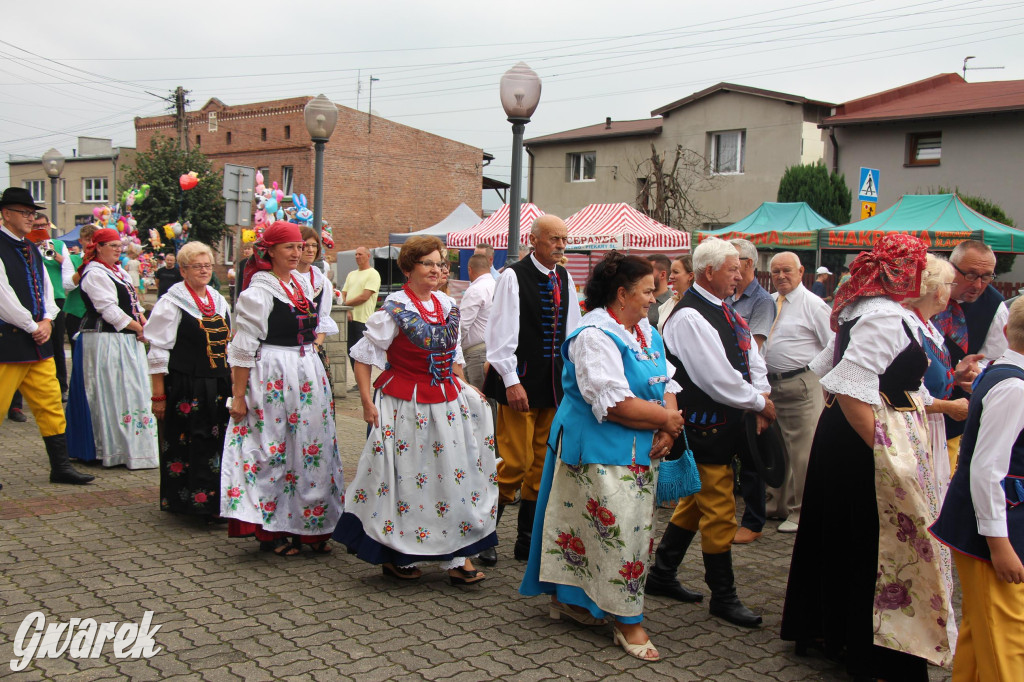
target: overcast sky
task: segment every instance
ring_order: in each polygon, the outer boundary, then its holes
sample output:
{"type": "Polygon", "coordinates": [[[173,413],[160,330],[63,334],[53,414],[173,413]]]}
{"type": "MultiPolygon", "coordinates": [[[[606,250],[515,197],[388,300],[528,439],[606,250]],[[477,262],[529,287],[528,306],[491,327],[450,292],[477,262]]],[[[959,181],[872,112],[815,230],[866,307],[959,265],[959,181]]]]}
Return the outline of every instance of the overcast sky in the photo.
{"type": "MultiPolygon", "coordinates": [[[[518,61],[526,61],[544,80],[540,105],[526,131],[526,138],[601,122],[608,116],[620,120],[648,117],[652,109],[724,80],[838,103],[946,72],[960,72],[965,56],[976,56],[970,65],[1005,69],[967,71],[968,81],[1024,79],[1024,2],[989,0],[775,0],[712,2],[669,0],[520,0],[512,4],[455,0],[408,0],[368,3],[295,0],[288,2],[127,2],[58,0],[43,4],[6,2],[0,46],[0,154],[37,157],[53,146],[69,157],[79,135],[113,138],[114,145],[135,146],[133,117],[166,113],[165,98],[178,84],[191,91],[192,108],[200,108],[211,96],[235,104],[322,93],[344,106],[357,107],[367,110],[369,79],[373,75],[373,110],[378,115],[483,148],[497,157],[484,173],[508,181],[512,131],[498,102],[500,75],[518,61]]],[[[484,207],[497,204],[491,191],[484,207]]]]}

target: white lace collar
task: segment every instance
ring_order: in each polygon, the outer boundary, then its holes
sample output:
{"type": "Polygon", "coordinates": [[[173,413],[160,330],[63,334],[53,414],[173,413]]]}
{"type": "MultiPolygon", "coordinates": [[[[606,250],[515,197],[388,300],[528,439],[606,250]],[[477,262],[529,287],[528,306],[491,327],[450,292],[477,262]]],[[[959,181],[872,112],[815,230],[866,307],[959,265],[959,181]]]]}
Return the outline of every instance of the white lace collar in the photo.
{"type": "MultiPolygon", "coordinates": [[[[255,288],[267,292],[274,298],[290,306],[291,302],[280,281],[271,271],[258,271],[252,277],[250,281],[249,288],[255,288]]],[[[310,301],[315,297],[307,277],[306,278],[298,276],[297,273],[292,273],[296,275],[293,280],[297,281],[306,299],[310,301]]]]}
{"type": "Polygon", "coordinates": [[[899,316],[912,325],[918,321],[917,315],[889,297],[885,296],[873,296],[859,298],[852,304],[844,308],[839,314],[838,320],[840,324],[856,318],[875,313],[899,316]]]}
{"type": "MultiPolygon", "coordinates": [[[[171,286],[164,295],[165,298],[193,317],[200,319],[202,315],[194,301],[184,282],[178,282],[171,286]]],[[[206,291],[214,302],[216,313],[226,318],[227,317],[228,305],[224,297],[217,292],[211,287],[207,286],[206,291]]]]}

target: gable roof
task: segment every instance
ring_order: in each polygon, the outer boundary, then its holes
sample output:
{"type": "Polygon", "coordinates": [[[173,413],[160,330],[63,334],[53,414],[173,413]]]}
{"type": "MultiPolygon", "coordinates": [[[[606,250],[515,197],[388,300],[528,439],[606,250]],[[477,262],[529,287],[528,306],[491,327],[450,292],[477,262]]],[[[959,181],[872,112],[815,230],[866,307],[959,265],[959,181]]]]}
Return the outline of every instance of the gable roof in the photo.
{"type": "Polygon", "coordinates": [[[800,96],[753,87],[722,82],[654,110],[650,112],[652,116],[666,115],[675,110],[718,92],[733,92],[774,99],[786,102],[831,108],[835,104],[810,99],[800,96]]]}
{"type": "Polygon", "coordinates": [[[606,139],[639,136],[651,136],[660,134],[662,127],[662,118],[655,118],[625,121],[613,121],[609,118],[603,123],[537,137],[526,141],[525,145],[530,146],[581,141],[596,139],[606,139]]]}
{"type": "Polygon", "coordinates": [[[1024,111],[1024,80],[968,83],[957,73],[946,73],[837,105],[834,114],[821,122],[820,127],[839,126],[892,121],[943,118],[1001,112],[1024,111]]]}

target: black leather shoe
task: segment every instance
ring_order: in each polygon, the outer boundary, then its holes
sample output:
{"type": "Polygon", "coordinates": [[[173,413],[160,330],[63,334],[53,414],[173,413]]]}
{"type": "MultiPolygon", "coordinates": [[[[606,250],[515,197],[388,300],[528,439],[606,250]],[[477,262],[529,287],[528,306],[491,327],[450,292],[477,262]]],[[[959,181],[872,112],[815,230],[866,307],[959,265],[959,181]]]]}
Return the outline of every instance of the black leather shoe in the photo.
{"type": "Polygon", "coordinates": [[[23,423],[27,422],[27,417],[21,409],[17,408],[10,408],[8,414],[8,420],[19,423],[23,423]]]}
{"type": "Polygon", "coordinates": [[[498,562],[498,558],[495,547],[491,547],[480,552],[475,559],[475,561],[487,566],[495,566],[498,562]]]}
{"type": "Polygon", "coordinates": [[[718,554],[703,554],[706,572],[705,579],[712,593],[709,608],[711,614],[735,625],[751,628],[759,627],[762,623],[762,617],[749,610],[739,599],[736,592],[730,551],[718,554]]]}
{"type": "Polygon", "coordinates": [[[65,434],[52,435],[43,438],[50,463],[50,475],[49,479],[51,483],[59,483],[81,485],[86,484],[94,480],[94,476],[77,471],[70,463],[67,451],[65,434]]]}
{"type": "Polygon", "coordinates": [[[701,593],[689,590],[680,584],[674,577],[669,580],[662,580],[651,573],[648,577],[644,591],[646,595],[665,596],[686,603],[698,603],[702,601],[705,596],[701,593]]]}
{"type": "Polygon", "coordinates": [[[669,523],[656,551],[655,560],[647,579],[644,593],[669,597],[685,603],[696,603],[704,600],[701,593],[689,590],[682,586],[677,579],[677,572],[690,544],[695,537],[695,533],[669,523]]]}

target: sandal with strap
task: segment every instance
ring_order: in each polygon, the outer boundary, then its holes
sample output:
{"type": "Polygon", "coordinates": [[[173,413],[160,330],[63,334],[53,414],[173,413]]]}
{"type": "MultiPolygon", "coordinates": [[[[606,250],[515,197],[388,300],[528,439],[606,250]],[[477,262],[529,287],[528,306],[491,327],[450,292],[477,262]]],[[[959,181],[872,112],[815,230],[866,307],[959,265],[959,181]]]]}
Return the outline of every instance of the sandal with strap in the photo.
{"type": "Polygon", "coordinates": [[[300,547],[286,537],[280,537],[273,540],[267,541],[260,541],[260,551],[265,552],[271,552],[278,556],[285,557],[293,557],[299,555],[301,551],[300,547]]]}
{"type": "Polygon", "coordinates": [[[328,555],[327,554],[332,554],[332,550],[328,543],[328,540],[325,540],[318,542],[307,545],[314,554],[328,555]]]}
{"type": "Polygon", "coordinates": [[[632,644],[628,642],[625,636],[619,629],[613,627],[613,643],[617,644],[622,647],[627,654],[644,662],[654,662],[660,660],[660,655],[649,638],[644,644],[632,644]]]}
{"type": "Polygon", "coordinates": [[[448,574],[449,582],[454,586],[465,586],[479,583],[486,579],[482,572],[476,569],[472,570],[468,570],[463,567],[457,567],[450,570],[448,574]],[[458,576],[452,575],[452,571],[458,572],[458,576]]]}
{"type": "Polygon", "coordinates": [[[416,566],[408,567],[400,567],[390,563],[385,563],[381,566],[383,575],[401,580],[407,581],[419,579],[423,574],[416,566]]]}
{"type": "Polygon", "coordinates": [[[604,618],[595,618],[588,610],[578,611],[570,605],[560,602],[552,601],[549,605],[549,617],[553,620],[559,620],[563,615],[580,624],[590,626],[603,625],[608,621],[604,618]]]}

